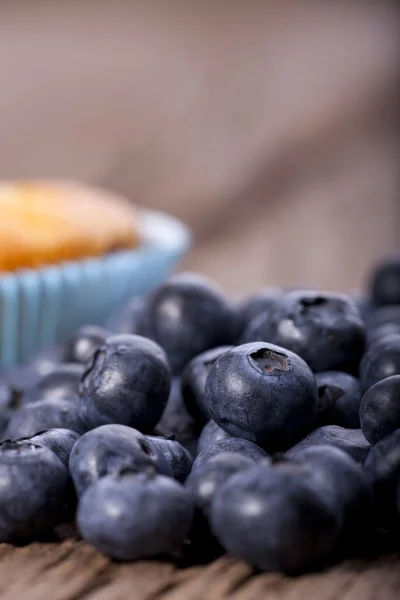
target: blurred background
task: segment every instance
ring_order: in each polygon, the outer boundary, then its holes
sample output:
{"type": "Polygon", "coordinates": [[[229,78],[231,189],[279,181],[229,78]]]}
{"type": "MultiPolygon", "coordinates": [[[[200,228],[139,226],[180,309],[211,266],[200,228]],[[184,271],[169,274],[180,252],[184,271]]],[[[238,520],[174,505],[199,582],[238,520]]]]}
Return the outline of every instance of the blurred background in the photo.
{"type": "Polygon", "coordinates": [[[138,205],[165,210],[183,219],[195,232],[195,245],[182,268],[198,270],[215,278],[229,290],[245,292],[267,284],[302,284],[333,289],[358,288],[374,260],[399,248],[400,231],[399,22],[395,3],[329,0],[318,2],[193,1],[63,0],[1,0],[0,7],[0,176],[4,178],[25,177],[68,177],[99,184],[123,194],[138,205]]]}

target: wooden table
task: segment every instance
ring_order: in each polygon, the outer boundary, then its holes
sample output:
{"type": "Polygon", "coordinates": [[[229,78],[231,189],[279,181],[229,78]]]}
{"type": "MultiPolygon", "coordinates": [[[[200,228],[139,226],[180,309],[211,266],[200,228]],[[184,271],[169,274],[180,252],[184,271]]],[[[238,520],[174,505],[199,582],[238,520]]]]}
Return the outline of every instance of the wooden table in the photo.
{"type": "Polygon", "coordinates": [[[372,560],[347,561],[323,573],[310,574],[293,579],[276,573],[255,575],[251,567],[226,555],[206,567],[177,568],[174,564],[166,562],[144,561],[131,564],[115,564],[97,552],[87,544],[76,539],[66,539],[55,543],[34,543],[26,547],[16,548],[6,544],[0,545],[0,599],[5,600],[219,600],[225,599],[238,600],[398,600],[400,593],[400,555],[388,555],[372,560]]]}

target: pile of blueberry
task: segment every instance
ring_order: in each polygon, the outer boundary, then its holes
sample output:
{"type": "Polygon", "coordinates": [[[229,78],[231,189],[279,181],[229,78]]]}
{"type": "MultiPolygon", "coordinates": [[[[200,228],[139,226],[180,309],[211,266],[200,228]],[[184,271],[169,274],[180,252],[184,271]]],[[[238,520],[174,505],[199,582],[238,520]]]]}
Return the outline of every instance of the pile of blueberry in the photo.
{"type": "Polygon", "coordinates": [[[42,354],[24,368],[3,377],[0,384],[0,521],[0,541],[19,543],[41,536],[59,524],[74,520],[82,537],[104,554],[123,561],[162,556],[207,561],[226,551],[261,569],[295,573],[317,568],[377,546],[377,536],[397,534],[400,523],[400,260],[390,260],[375,269],[366,295],[323,292],[306,289],[267,289],[238,304],[226,298],[217,287],[199,275],[177,274],[144,298],[134,298],[102,327],[84,326],[63,346],[42,354]]]}

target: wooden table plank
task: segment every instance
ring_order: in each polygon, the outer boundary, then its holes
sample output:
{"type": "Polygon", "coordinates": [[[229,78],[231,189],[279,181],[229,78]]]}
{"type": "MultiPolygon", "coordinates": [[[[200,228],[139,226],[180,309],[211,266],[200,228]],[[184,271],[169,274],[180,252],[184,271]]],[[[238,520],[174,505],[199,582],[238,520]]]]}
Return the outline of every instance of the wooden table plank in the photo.
{"type": "Polygon", "coordinates": [[[208,566],[181,568],[170,562],[145,561],[129,564],[114,563],[77,538],[56,542],[36,542],[24,547],[13,547],[7,544],[0,544],[0,599],[5,600],[42,600],[48,598],[55,600],[169,600],[301,600],[398,600],[400,588],[400,554],[386,555],[378,558],[346,561],[323,572],[309,574],[294,578],[275,573],[255,574],[251,566],[225,555],[208,566]]]}

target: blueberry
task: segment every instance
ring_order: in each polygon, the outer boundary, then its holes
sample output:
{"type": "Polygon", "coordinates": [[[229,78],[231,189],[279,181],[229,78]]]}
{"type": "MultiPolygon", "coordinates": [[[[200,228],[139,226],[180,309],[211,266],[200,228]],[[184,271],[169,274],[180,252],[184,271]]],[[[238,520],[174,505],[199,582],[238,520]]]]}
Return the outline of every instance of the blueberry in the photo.
{"type": "Polygon", "coordinates": [[[318,418],[317,420],[319,425],[333,424],[352,429],[360,428],[359,413],[361,398],[361,394],[360,383],[356,378],[349,374],[338,371],[327,371],[316,374],[316,378],[318,389],[318,418]]]}
{"type": "Polygon", "coordinates": [[[257,293],[252,295],[241,302],[237,308],[239,328],[239,334],[241,334],[255,317],[262,313],[269,313],[274,308],[276,303],[279,302],[282,292],[279,288],[267,288],[257,293]]]}
{"type": "Polygon", "coordinates": [[[50,449],[56,454],[65,467],[68,469],[69,457],[72,449],[74,445],[79,438],[79,434],[69,429],[57,428],[49,429],[37,434],[30,439],[31,443],[50,449]]]}
{"type": "Polygon", "coordinates": [[[336,447],[346,452],[355,460],[362,464],[370,448],[370,446],[361,429],[349,429],[334,425],[327,425],[316,429],[309,434],[297,444],[287,451],[286,456],[289,458],[295,458],[301,452],[308,448],[323,445],[328,445],[336,447]]]}
{"type": "Polygon", "coordinates": [[[366,458],[364,465],[364,469],[369,476],[373,486],[375,500],[376,510],[380,524],[391,524],[393,519],[398,520],[396,513],[396,488],[397,484],[400,480],[400,428],[393,432],[376,443],[371,449],[366,458]]]}
{"type": "Polygon", "coordinates": [[[243,334],[242,341],[247,342],[262,340],[284,347],[301,356],[315,372],[330,370],[339,370],[355,374],[364,350],[365,328],[360,314],[353,301],[343,294],[323,293],[308,291],[293,291],[284,296],[269,313],[262,313],[253,320],[243,334]]]}
{"type": "Polygon", "coordinates": [[[68,507],[71,497],[71,488],[68,473],[58,458],[51,450],[32,443],[28,441],[21,441],[13,442],[7,441],[0,444],[0,478],[1,484],[0,507],[0,541],[7,542],[26,539],[52,528],[63,520],[68,511],[68,507]]]}
{"type": "Polygon", "coordinates": [[[205,391],[206,381],[213,365],[218,358],[235,346],[222,346],[203,352],[190,361],[183,372],[181,379],[182,393],[185,404],[188,411],[199,425],[203,425],[209,421],[210,417],[205,396],[205,391]]]}
{"type": "Polygon", "coordinates": [[[324,486],[318,484],[301,465],[283,464],[270,468],[258,465],[248,470],[241,471],[228,479],[216,492],[211,505],[211,526],[219,541],[229,553],[248,562],[263,571],[282,571],[290,574],[312,568],[331,552],[337,542],[340,532],[341,520],[324,486]]]}
{"type": "Polygon", "coordinates": [[[232,452],[238,453],[250,458],[255,461],[268,460],[268,455],[264,450],[255,444],[245,439],[234,437],[224,439],[220,440],[209,446],[200,452],[193,463],[192,469],[192,473],[211,458],[221,453],[232,452]]]}
{"type": "Polygon", "coordinates": [[[106,424],[117,423],[134,427],[144,432],[151,432],[160,419],[168,399],[171,383],[171,376],[164,352],[156,343],[140,336],[128,335],[111,336],[104,345],[96,351],[92,361],[83,375],[80,387],[80,415],[88,429],[106,424]]]}
{"type": "Polygon", "coordinates": [[[154,435],[168,437],[172,437],[186,448],[187,448],[191,454],[195,454],[198,438],[198,427],[188,412],[184,404],[181,392],[181,382],[179,377],[173,377],[171,387],[170,394],[164,412],[153,433],[154,435]]]}
{"type": "Polygon", "coordinates": [[[396,375],[400,374],[400,335],[396,334],[381,338],[378,342],[372,345],[364,355],[360,367],[360,380],[362,389],[365,391],[378,382],[390,376],[396,375]]]}
{"type": "Polygon", "coordinates": [[[205,350],[219,346],[233,343],[236,336],[236,316],[233,308],[220,291],[206,278],[191,274],[181,274],[175,276],[152,292],[147,297],[145,305],[143,319],[139,327],[139,333],[157,341],[166,351],[173,374],[179,375],[190,360],[205,350]]]}
{"type": "Polygon", "coordinates": [[[217,424],[233,436],[243,437],[270,450],[276,450],[287,447],[302,436],[313,426],[316,416],[318,399],[316,382],[312,372],[308,366],[300,357],[288,350],[262,342],[255,342],[239,346],[221,356],[212,367],[206,385],[206,395],[210,414],[217,424]]]}
{"type": "Polygon", "coordinates": [[[348,294],[351,298],[359,311],[363,320],[364,320],[366,323],[371,313],[375,308],[372,303],[370,297],[364,293],[358,291],[353,293],[349,292],[348,294]]]}
{"type": "Polygon", "coordinates": [[[116,334],[135,334],[139,332],[139,324],[142,318],[143,310],[145,299],[141,297],[133,297],[119,310],[110,316],[109,318],[105,323],[105,329],[116,334]]]}
{"type": "Polygon", "coordinates": [[[374,345],[394,336],[400,336],[400,323],[394,323],[390,322],[378,326],[367,331],[367,344],[368,348],[374,345]]]}
{"type": "Polygon", "coordinates": [[[125,474],[121,476],[106,476],[89,487],[79,501],[77,516],[77,524],[83,538],[101,552],[115,559],[127,561],[175,553],[179,551],[190,529],[194,512],[194,507],[191,495],[183,486],[174,480],[160,475],[138,474],[125,474]]]}
{"type": "Polygon", "coordinates": [[[377,305],[387,305],[400,304],[400,258],[398,257],[386,260],[377,266],[372,274],[370,285],[371,295],[373,302],[377,305]]]}
{"type": "Polygon", "coordinates": [[[366,320],[366,325],[369,332],[382,326],[390,324],[395,324],[400,322],[400,304],[395,305],[379,307],[375,307],[370,311],[366,320]]]}
{"type": "Polygon", "coordinates": [[[49,373],[40,379],[34,387],[28,391],[23,397],[23,402],[31,402],[41,400],[74,400],[76,399],[81,378],[84,372],[83,366],[71,363],[66,363],[60,365],[49,373]]]}
{"type": "Polygon", "coordinates": [[[329,495],[334,503],[337,513],[342,515],[341,546],[345,545],[346,549],[360,547],[360,542],[364,543],[371,534],[373,521],[372,517],[373,499],[372,487],[364,470],[349,454],[334,446],[322,445],[303,449],[297,453],[295,460],[309,467],[312,475],[319,485],[323,485],[329,488],[329,495]]]}
{"type": "Polygon", "coordinates": [[[156,471],[172,477],[172,471],[164,456],[143,434],[132,428],[121,425],[104,425],[88,432],[77,441],[71,452],[69,460],[69,468],[78,496],[82,495],[87,488],[99,479],[107,475],[120,473],[126,471],[142,471],[147,470],[156,471]]]}
{"type": "Polygon", "coordinates": [[[222,429],[211,419],[205,426],[202,431],[199,438],[197,450],[199,454],[201,452],[216,442],[220,440],[232,437],[232,436],[222,429]]]}
{"type": "Polygon", "coordinates": [[[166,459],[171,469],[173,475],[179,482],[184,482],[191,470],[193,459],[189,453],[182,444],[175,440],[157,436],[146,436],[147,440],[149,440],[166,459]]]}
{"type": "Polygon", "coordinates": [[[238,472],[253,467],[255,463],[254,459],[241,453],[231,452],[222,452],[212,457],[207,461],[202,463],[199,468],[195,469],[187,479],[185,485],[193,495],[196,507],[208,518],[212,500],[217,490],[229,477],[238,472]]]}
{"type": "Polygon", "coordinates": [[[90,360],[92,359],[96,350],[105,343],[107,339],[112,334],[101,327],[93,325],[88,325],[80,328],[68,341],[65,346],[65,354],[64,359],[66,362],[86,364],[90,360]]]}
{"type": "Polygon", "coordinates": [[[67,400],[42,400],[22,405],[19,409],[15,411],[9,423],[7,431],[7,437],[14,440],[24,438],[29,438],[47,429],[58,428],[69,429],[79,434],[85,433],[86,429],[79,416],[77,404],[67,400]]]}
{"type": "Polygon", "coordinates": [[[362,399],[360,409],[360,417],[361,427],[366,438],[371,444],[375,444],[388,435],[400,427],[400,374],[394,376],[385,378],[369,388],[362,399]]]}

